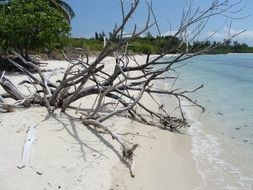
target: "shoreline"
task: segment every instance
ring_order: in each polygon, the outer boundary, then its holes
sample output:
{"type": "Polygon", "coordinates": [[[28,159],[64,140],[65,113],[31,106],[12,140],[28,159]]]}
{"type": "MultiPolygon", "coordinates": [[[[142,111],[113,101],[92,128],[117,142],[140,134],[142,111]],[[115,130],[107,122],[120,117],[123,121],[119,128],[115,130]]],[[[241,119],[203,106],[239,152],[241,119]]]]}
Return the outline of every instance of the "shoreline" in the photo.
{"type": "Polygon", "coordinates": [[[133,135],[131,138],[136,142],[140,144],[140,146],[135,153],[135,169],[136,177],[132,179],[128,173],[119,162],[112,171],[113,181],[113,189],[125,190],[130,189],[137,190],[141,189],[148,190],[159,189],[164,190],[168,189],[187,190],[193,190],[203,185],[202,179],[196,167],[191,150],[191,141],[190,137],[182,134],[177,134],[155,128],[150,126],[146,126],[134,123],[132,123],[129,128],[133,131],[142,135],[137,136],[133,135]]]}
{"type": "Polygon", "coordinates": [[[250,117],[252,104],[248,98],[252,92],[251,84],[252,76],[250,72],[252,67],[252,55],[224,55],[216,57],[200,56],[192,63],[178,70],[182,74],[180,86],[184,87],[193,88],[193,84],[205,83],[204,90],[193,94],[191,97],[205,107],[207,112],[200,114],[201,111],[194,110],[192,106],[186,105],[184,106],[187,118],[194,128],[189,128],[189,132],[193,137],[193,151],[199,170],[205,181],[205,186],[200,188],[204,190],[221,189],[252,189],[253,182],[251,165],[253,160],[252,147],[252,117],[250,117]]]}
{"type": "MultiPolygon", "coordinates": [[[[68,190],[89,189],[138,189],[168,189],[187,190],[194,189],[202,184],[202,179],[196,168],[191,151],[191,142],[189,136],[180,134],[173,133],[150,126],[143,125],[121,117],[115,117],[110,121],[106,121],[106,124],[112,127],[124,140],[128,140],[139,144],[135,156],[135,178],[131,178],[128,168],[120,161],[121,150],[117,144],[113,141],[109,135],[95,133],[93,129],[84,127],[80,122],[73,120],[65,114],[61,114],[57,112],[48,119],[46,108],[34,107],[27,109],[23,109],[10,113],[1,113],[0,128],[0,139],[1,143],[0,162],[0,189],[20,189],[32,190],[38,187],[42,189],[64,189],[68,190]],[[17,168],[21,158],[23,145],[25,140],[28,127],[34,126],[41,121],[37,129],[36,140],[32,150],[30,166],[22,169],[17,168]]],[[[67,62],[49,61],[50,70],[67,66],[67,62]]],[[[25,76],[13,76],[15,85],[25,76]]],[[[145,61],[146,56],[136,56],[138,60],[145,61]]],[[[150,105],[151,108],[158,109],[155,105],[150,105]]],[[[143,101],[149,102],[149,99],[145,97],[143,101]]],[[[25,95],[27,89],[23,89],[25,95]]]]}

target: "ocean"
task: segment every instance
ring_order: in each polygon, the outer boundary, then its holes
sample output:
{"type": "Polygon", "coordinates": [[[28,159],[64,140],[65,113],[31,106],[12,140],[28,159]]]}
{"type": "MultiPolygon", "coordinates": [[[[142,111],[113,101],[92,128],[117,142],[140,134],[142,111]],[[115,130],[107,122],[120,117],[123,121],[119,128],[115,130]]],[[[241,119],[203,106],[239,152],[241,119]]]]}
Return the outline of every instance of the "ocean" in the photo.
{"type": "MultiPolygon", "coordinates": [[[[204,185],[195,189],[197,190],[253,190],[253,54],[229,54],[225,55],[202,55],[175,65],[174,66],[175,71],[174,76],[179,76],[174,88],[191,90],[203,84],[203,88],[194,93],[189,94],[189,96],[207,109],[203,114],[200,109],[192,106],[187,101],[183,101],[183,109],[191,126],[185,131],[186,135],[190,135],[192,140],[192,151],[197,168],[204,181],[204,185]]],[[[170,88],[167,82],[166,89],[170,88]]]]}

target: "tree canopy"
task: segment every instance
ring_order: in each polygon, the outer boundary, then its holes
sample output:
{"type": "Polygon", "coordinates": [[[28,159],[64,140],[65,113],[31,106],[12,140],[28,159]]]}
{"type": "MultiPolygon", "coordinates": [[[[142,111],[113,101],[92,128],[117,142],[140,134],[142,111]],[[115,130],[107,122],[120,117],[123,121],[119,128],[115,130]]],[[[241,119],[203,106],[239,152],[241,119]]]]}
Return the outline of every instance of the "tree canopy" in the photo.
{"type": "Polygon", "coordinates": [[[68,36],[70,31],[70,27],[68,22],[65,18],[64,14],[56,8],[52,7],[49,1],[39,0],[12,0],[0,5],[0,46],[6,50],[12,48],[18,51],[22,56],[28,57],[28,51],[32,49],[47,48],[49,49],[54,48],[60,45],[62,37],[68,36]]]}
{"type": "MultiPolygon", "coordinates": [[[[75,15],[74,11],[73,10],[68,3],[65,2],[61,0],[48,0],[46,1],[50,2],[53,7],[60,9],[63,14],[64,14],[66,19],[70,22],[70,21],[75,15]]],[[[0,0],[0,4],[2,3],[6,3],[12,0],[0,0]]]]}

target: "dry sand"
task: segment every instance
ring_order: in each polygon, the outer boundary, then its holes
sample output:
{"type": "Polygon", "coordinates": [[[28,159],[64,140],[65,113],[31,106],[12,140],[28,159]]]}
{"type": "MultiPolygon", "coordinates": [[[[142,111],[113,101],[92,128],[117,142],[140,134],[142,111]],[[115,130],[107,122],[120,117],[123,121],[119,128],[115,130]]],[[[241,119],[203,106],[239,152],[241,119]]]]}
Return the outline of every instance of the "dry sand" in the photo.
{"type": "MultiPolygon", "coordinates": [[[[64,114],[56,113],[48,118],[46,108],[34,107],[29,109],[17,110],[11,113],[0,113],[0,190],[44,190],[52,189],[81,190],[111,189],[118,190],[128,189],[139,190],[165,190],[169,189],[176,190],[190,190],[202,184],[201,178],[196,169],[195,164],[192,158],[190,137],[186,135],[172,133],[149,126],[130,121],[126,118],[115,117],[110,121],[105,124],[111,127],[125,140],[140,144],[135,153],[135,178],[131,178],[128,168],[121,161],[121,151],[118,145],[107,134],[97,134],[93,129],[84,127],[79,121],[73,120],[71,116],[64,114]],[[26,167],[22,169],[17,168],[21,160],[23,146],[26,136],[26,132],[28,128],[38,124],[36,132],[36,140],[33,146],[30,163],[30,167],[26,167]]],[[[51,61],[48,67],[52,68],[57,67],[65,68],[67,66],[66,62],[61,62],[51,61]]],[[[25,76],[10,76],[16,84],[25,76]]],[[[145,60],[145,57],[138,56],[138,60],[145,60]]],[[[83,100],[83,105],[88,103],[89,100],[83,100]]],[[[143,101],[150,102],[146,97],[143,101]]],[[[4,92],[0,87],[0,93],[4,92]]],[[[24,87],[23,92],[27,94],[24,87]]],[[[155,109],[154,105],[149,105],[155,109]]]]}

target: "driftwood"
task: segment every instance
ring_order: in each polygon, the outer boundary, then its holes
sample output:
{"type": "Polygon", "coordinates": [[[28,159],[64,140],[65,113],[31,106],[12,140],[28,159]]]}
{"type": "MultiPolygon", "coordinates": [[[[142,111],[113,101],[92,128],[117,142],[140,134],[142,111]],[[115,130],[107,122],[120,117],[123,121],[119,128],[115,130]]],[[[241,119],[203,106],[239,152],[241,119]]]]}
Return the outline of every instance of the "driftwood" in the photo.
{"type": "MultiPolygon", "coordinates": [[[[140,0],[133,0],[130,7],[126,8],[125,2],[121,0],[122,22],[113,29],[112,35],[104,40],[104,47],[94,61],[91,61],[87,52],[82,49],[78,49],[84,56],[85,60],[77,59],[73,61],[63,52],[66,59],[70,64],[60,81],[50,81],[50,79],[55,73],[45,76],[38,66],[30,61],[26,60],[17,53],[13,51],[12,53],[26,64],[33,68],[40,75],[37,77],[12,59],[8,60],[21,71],[30,79],[20,84],[29,83],[34,89],[29,96],[24,96],[13,83],[4,76],[4,73],[1,73],[0,84],[12,99],[17,100],[16,106],[26,106],[36,104],[47,107],[48,111],[52,112],[56,109],[61,109],[62,112],[67,112],[72,103],[81,99],[97,95],[92,108],[86,109],[79,106],[76,111],[84,110],[80,119],[85,126],[92,126],[103,130],[111,136],[122,148],[122,155],[126,161],[133,162],[133,153],[137,146],[136,144],[132,145],[127,144],[107,126],[103,123],[115,116],[124,116],[145,124],[154,126],[172,131],[176,131],[182,127],[188,126],[181,104],[183,99],[198,107],[204,111],[204,108],[195,101],[188,97],[187,94],[192,93],[204,86],[202,85],[193,90],[182,90],[174,88],[174,84],[178,77],[173,75],[174,71],[173,66],[181,62],[192,58],[219,46],[220,44],[196,51],[189,46],[201,33],[211,17],[218,15],[231,18],[229,15],[239,3],[232,4],[227,0],[220,1],[214,0],[211,2],[210,7],[205,10],[196,9],[192,11],[192,6],[184,10],[180,26],[173,36],[181,41],[175,46],[170,46],[171,40],[167,41],[161,54],[153,58],[147,54],[146,61],[142,63],[137,61],[135,56],[128,51],[128,47],[132,41],[148,31],[151,27],[156,26],[159,31],[158,24],[152,9],[152,3],[145,1],[147,5],[148,15],[145,26],[139,30],[135,25],[132,32],[126,34],[125,28],[139,6],[140,0]],[[181,114],[181,118],[171,117],[166,111],[163,105],[159,103],[155,95],[174,96],[178,101],[178,106],[181,114]],[[161,111],[156,111],[140,101],[144,95],[150,95],[161,111]],[[165,80],[173,81],[172,89],[160,89],[155,86],[156,82],[165,80]],[[114,61],[110,63],[104,63],[105,58],[112,55],[114,56],[114,61]],[[114,65],[113,72],[106,70],[107,64],[114,65]],[[177,52],[177,56],[165,57],[172,52],[177,52]],[[137,107],[142,109],[142,112],[137,111],[137,107]]],[[[25,145],[23,153],[23,160],[20,167],[27,165],[30,152],[25,145]]],[[[3,94],[0,98],[2,109],[5,101],[3,94]]],[[[227,41],[239,34],[229,35],[227,41]]],[[[33,141],[26,141],[27,146],[30,147],[33,141]]],[[[32,134],[36,128],[30,128],[32,134]]],[[[28,140],[34,138],[28,136],[28,140]]]]}
{"type": "Polygon", "coordinates": [[[0,80],[0,84],[7,93],[10,94],[10,95],[13,99],[18,100],[25,98],[25,97],[17,88],[13,83],[4,76],[5,74],[5,73],[4,71],[1,75],[0,80]]]}
{"type": "Polygon", "coordinates": [[[14,110],[14,106],[10,104],[5,103],[1,103],[0,101],[0,108],[4,111],[9,112],[13,112],[14,110]]]}
{"type": "Polygon", "coordinates": [[[5,102],[3,97],[0,95],[0,103],[4,103],[5,102]]]}
{"type": "Polygon", "coordinates": [[[32,147],[36,139],[36,126],[33,126],[29,128],[27,132],[27,136],[25,141],[24,144],[22,154],[22,158],[20,164],[16,167],[20,169],[21,169],[25,167],[30,166],[30,158],[32,150],[32,147]]]}

